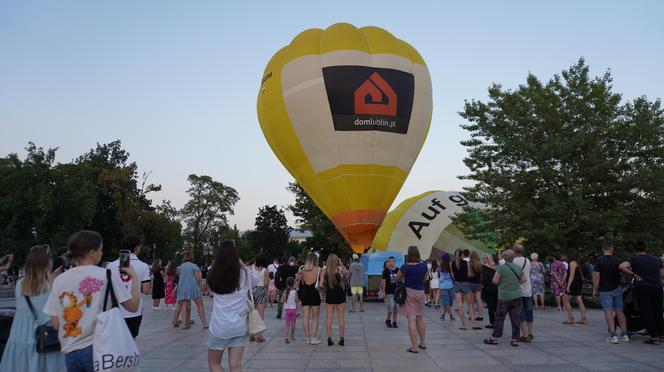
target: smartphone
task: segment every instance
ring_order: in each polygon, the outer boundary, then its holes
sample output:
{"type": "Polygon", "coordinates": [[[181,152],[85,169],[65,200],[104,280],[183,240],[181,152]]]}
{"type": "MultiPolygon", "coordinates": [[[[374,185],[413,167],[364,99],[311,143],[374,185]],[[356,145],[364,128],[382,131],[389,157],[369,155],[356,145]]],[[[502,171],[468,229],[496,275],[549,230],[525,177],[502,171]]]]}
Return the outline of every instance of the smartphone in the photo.
{"type": "Polygon", "coordinates": [[[130,264],[131,251],[127,250],[121,250],[120,252],[119,263],[119,267],[122,268],[127,268],[131,265],[130,264]]]}

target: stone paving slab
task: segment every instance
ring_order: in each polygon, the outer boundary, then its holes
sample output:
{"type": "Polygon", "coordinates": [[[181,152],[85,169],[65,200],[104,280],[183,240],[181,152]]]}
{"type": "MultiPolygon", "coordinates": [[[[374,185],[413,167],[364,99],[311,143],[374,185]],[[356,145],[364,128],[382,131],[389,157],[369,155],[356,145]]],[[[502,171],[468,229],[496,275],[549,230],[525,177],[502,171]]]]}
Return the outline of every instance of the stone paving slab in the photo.
{"type": "MultiPolygon", "coordinates": [[[[509,345],[509,338],[503,338],[498,346],[482,344],[482,339],[490,335],[490,330],[463,331],[458,329],[458,323],[453,321],[440,321],[437,310],[427,309],[425,316],[428,349],[417,354],[406,353],[409,342],[406,320],[400,316],[398,329],[387,329],[384,324],[384,307],[379,303],[368,303],[364,313],[346,313],[346,346],[327,347],[324,321],[326,312],[322,310],[318,336],[324,343],[313,346],[304,344],[301,318],[297,322],[296,341],[285,345],[283,338],[283,321],[275,319],[276,308],[266,310],[266,343],[247,343],[243,356],[243,371],[279,372],[284,371],[326,371],[343,372],[394,371],[400,369],[414,371],[565,371],[664,371],[664,346],[643,345],[644,336],[637,336],[628,344],[611,345],[606,343],[606,328],[602,312],[595,310],[589,310],[589,325],[564,326],[560,323],[565,319],[564,313],[548,310],[535,312],[535,342],[514,348],[509,345]]],[[[207,371],[207,331],[202,329],[200,320],[194,308],[192,316],[196,323],[188,330],[171,327],[172,310],[150,310],[150,300],[146,295],[144,299],[146,306],[142,327],[137,342],[142,354],[141,365],[142,372],[195,371],[207,371]]],[[[206,314],[209,320],[211,300],[205,298],[206,314]]],[[[333,341],[338,341],[337,329],[333,327],[333,341]]],[[[504,330],[509,334],[509,320],[504,330]]],[[[223,363],[227,367],[227,359],[225,355],[223,363]]]]}

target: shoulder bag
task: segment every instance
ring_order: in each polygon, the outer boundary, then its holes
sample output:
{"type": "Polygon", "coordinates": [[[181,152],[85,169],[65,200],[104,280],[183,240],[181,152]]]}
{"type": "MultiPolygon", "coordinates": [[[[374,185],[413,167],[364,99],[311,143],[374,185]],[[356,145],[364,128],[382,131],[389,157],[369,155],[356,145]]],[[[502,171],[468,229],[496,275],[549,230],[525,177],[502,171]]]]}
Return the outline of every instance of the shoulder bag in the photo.
{"type": "MultiPolygon", "coordinates": [[[[58,335],[58,331],[54,329],[50,321],[44,324],[38,325],[35,332],[36,350],[39,353],[59,352],[61,350],[58,335]]],[[[35,320],[38,321],[38,318],[29,296],[24,296],[32,314],[35,320]]]]}
{"type": "MultiPolygon", "coordinates": [[[[400,279],[402,280],[397,281],[394,294],[394,299],[397,304],[401,305],[405,304],[406,301],[407,293],[405,285],[405,278],[400,279]]],[[[406,265],[403,265],[404,269],[402,271],[404,274],[405,277],[405,269],[406,265]]]]}
{"type": "Polygon", "coordinates": [[[245,272],[249,287],[249,294],[248,307],[249,309],[247,317],[248,317],[248,332],[250,336],[254,336],[259,334],[266,330],[265,324],[254,304],[253,291],[252,292],[251,280],[249,280],[249,273],[246,269],[245,272]]]}

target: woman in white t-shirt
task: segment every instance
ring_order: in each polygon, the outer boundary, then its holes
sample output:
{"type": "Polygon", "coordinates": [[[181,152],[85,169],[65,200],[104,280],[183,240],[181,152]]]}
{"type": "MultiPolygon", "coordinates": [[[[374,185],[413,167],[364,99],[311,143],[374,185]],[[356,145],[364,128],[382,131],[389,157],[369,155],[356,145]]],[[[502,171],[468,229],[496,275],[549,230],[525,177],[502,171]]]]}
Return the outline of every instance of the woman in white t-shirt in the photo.
{"type": "MultiPolygon", "coordinates": [[[[52,289],[43,311],[51,317],[53,327],[58,330],[61,350],[65,355],[65,362],[68,372],[84,372],[93,371],[93,357],[92,346],[97,315],[104,311],[103,307],[104,297],[108,283],[106,269],[96,266],[102,259],[102,237],[95,231],[79,231],[70,237],[68,244],[68,255],[76,262],[76,266],[59,275],[53,283],[52,289]]],[[[111,277],[112,287],[120,304],[129,311],[136,311],[139,306],[139,280],[132,280],[132,285],[130,289],[126,289],[120,276],[121,273],[132,279],[136,277],[134,269],[130,267],[111,271],[111,277]]]]}
{"type": "Polygon", "coordinates": [[[243,351],[246,343],[247,333],[247,322],[248,308],[247,301],[248,291],[253,285],[249,271],[241,262],[234,242],[230,240],[223,240],[218,250],[213,264],[208,273],[208,285],[213,297],[213,308],[210,322],[207,346],[208,350],[208,362],[210,371],[223,371],[221,364],[224,351],[227,347],[230,372],[240,371],[243,351]]]}

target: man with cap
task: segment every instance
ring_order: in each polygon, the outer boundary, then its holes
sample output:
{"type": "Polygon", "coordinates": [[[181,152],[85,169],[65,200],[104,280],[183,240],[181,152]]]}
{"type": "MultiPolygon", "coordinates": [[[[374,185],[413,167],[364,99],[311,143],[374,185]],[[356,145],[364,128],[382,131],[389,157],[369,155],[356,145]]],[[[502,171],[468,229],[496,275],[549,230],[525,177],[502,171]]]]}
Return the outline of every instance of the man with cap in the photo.
{"type": "Polygon", "coordinates": [[[359,296],[360,302],[360,312],[364,312],[363,305],[363,290],[365,269],[363,264],[359,261],[359,257],[355,252],[352,256],[352,262],[349,267],[348,271],[350,276],[349,278],[351,290],[352,298],[352,303],[351,312],[355,312],[356,296],[359,296]]]}

